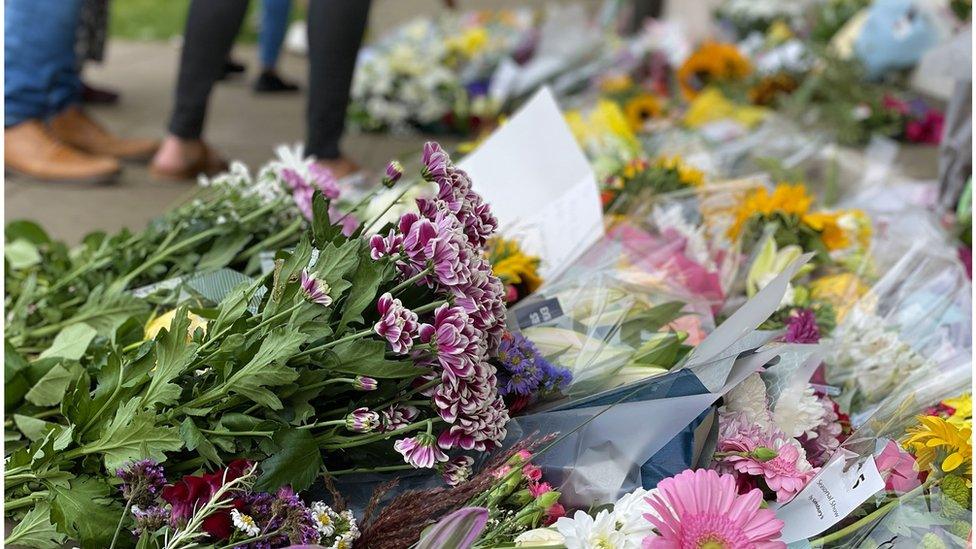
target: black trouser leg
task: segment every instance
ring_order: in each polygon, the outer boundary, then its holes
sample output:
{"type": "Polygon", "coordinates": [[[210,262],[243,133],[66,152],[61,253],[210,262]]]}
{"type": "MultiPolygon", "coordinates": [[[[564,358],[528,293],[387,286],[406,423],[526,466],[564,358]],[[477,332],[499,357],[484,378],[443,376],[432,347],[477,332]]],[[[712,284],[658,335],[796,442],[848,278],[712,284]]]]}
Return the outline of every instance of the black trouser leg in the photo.
{"type": "Polygon", "coordinates": [[[248,0],[192,0],[188,11],[176,90],[175,104],[169,125],[169,132],[183,139],[199,139],[202,133],[209,98],[213,85],[223,75],[223,68],[246,13],[248,0]]]}
{"type": "Polygon", "coordinates": [[[308,12],[309,79],[306,153],[322,159],[334,159],[340,156],[339,142],[343,133],[352,77],[358,52],[366,26],[371,0],[310,0],[308,12]]]}

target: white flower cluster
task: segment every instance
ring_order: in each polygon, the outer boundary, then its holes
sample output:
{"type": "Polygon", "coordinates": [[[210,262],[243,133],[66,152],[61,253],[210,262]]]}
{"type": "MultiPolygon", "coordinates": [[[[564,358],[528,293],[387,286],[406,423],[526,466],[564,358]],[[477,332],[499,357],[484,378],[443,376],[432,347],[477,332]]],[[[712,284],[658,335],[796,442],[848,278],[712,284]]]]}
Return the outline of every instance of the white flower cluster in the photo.
{"type": "Polygon", "coordinates": [[[345,511],[338,513],[323,502],[317,501],[311,504],[310,511],[316,528],[322,537],[321,543],[329,549],[351,549],[353,542],[361,536],[357,523],[351,511],[345,511]]]}
{"type": "Polygon", "coordinates": [[[577,511],[572,518],[564,517],[558,519],[553,528],[542,528],[526,532],[515,538],[515,545],[529,547],[547,543],[562,544],[568,549],[589,549],[597,547],[608,549],[640,549],[644,538],[654,534],[653,526],[643,515],[656,513],[646,500],[655,492],[639,488],[620,498],[610,510],[602,510],[594,517],[583,511],[577,511]]]}

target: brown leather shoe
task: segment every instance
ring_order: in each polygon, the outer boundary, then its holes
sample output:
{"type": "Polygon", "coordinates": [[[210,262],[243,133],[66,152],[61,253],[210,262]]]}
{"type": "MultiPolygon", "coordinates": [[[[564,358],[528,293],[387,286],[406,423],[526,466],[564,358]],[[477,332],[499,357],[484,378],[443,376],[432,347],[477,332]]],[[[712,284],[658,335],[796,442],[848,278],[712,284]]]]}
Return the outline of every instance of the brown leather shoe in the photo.
{"type": "Polygon", "coordinates": [[[5,129],[5,169],[34,179],[55,182],[84,182],[101,183],[110,181],[120,172],[119,162],[111,157],[91,155],[78,151],[54,138],[44,124],[38,120],[30,120],[5,129]]]}
{"type": "Polygon", "coordinates": [[[156,141],[148,139],[134,138],[130,139],[122,138],[112,134],[90,117],[81,109],[77,107],[69,107],[50,120],[49,124],[52,132],[55,137],[81,151],[97,155],[110,156],[121,160],[138,161],[146,161],[153,155],[158,146],[156,141]]]}

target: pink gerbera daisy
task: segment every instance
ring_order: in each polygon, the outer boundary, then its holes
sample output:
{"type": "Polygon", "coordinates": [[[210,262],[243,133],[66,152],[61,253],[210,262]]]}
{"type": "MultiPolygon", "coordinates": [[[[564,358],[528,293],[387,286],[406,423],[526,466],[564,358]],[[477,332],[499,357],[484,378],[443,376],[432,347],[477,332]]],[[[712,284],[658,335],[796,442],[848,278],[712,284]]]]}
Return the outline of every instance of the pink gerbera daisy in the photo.
{"type": "Polygon", "coordinates": [[[642,515],[658,529],[659,535],[645,537],[642,546],[646,549],[782,549],[787,546],[779,538],[783,524],[770,509],[761,509],[762,493],[757,488],[744,495],[738,495],[735,478],[731,475],[720,475],[713,470],[702,469],[695,471],[687,470],[658,484],[656,494],[645,499],[656,512],[642,515]]]}

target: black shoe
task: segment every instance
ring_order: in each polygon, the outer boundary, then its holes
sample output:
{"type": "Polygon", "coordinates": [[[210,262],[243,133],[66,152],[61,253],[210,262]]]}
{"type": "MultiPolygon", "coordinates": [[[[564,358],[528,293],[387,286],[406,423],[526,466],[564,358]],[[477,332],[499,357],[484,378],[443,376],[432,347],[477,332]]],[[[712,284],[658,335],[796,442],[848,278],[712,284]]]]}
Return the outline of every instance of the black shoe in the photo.
{"type": "Polygon", "coordinates": [[[254,91],[257,93],[268,93],[291,92],[295,92],[299,90],[299,86],[295,84],[282,80],[275,72],[266,71],[261,74],[254,83],[254,91]]]}
{"type": "Polygon", "coordinates": [[[224,80],[230,76],[245,72],[247,67],[244,64],[237,62],[230,58],[228,58],[225,62],[222,75],[219,80],[224,80]]]}

